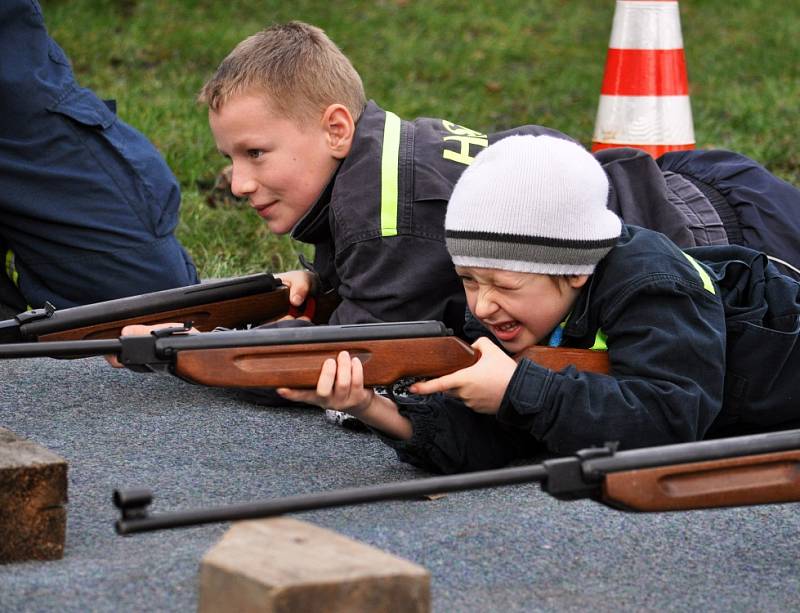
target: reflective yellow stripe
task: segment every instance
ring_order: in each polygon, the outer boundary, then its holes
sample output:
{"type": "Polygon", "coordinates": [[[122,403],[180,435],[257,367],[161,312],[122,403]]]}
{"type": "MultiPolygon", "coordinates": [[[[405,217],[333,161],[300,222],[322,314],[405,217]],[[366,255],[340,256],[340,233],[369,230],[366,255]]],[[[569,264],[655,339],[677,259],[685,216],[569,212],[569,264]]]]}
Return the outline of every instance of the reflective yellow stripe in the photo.
{"type": "Polygon", "coordinates": [[[398,177],[399,171],[398,166],[400,142],[401,121],[398,116],[391,112],[387,112],[385,121],[381,165],[381,236],[392,236],[397,235],[398,188],[398,177]]]}
{"type": "MultiPolygon", "coordinates": [[[[5,267],[5,273],[17,288],[19,288],[19,273],[16,268],[15,263],[15,256],[12,250],[6,250],[4,261],[5,267]]],[[[27,305],[25,310],[30,310],[33,308],[29,305],[27,305]]]]}
{"type": "Polygon", "coordinates": [[[696,270],[698,273],[702,281],[704,289],[705,289],[711,293],[716,294],[714,285],[710,277],[705,269],[693,258],[689,255],[682,251],[683,254],[696,270]]]}
{"type": "MultiPolygon", "coordinates": [[[[607,351],[607,335],[599,328],[596,335],[594,344],[588,349],[596,351],[607,351]]],[[[549,342],[549,346],[553,347],[557,347],[561,345],[563,329],[566,327],[566,319],[556,328],[555,328],[551,334],[549,342]]]]}
{"type": "Polygon", "coordinates": [[[607,351],[607,336],[602,330],[598,329],[594,343],[590,350],[601,351],[607,351]]]}
{"type": "Polygon", "coordinates": [[[5,270],[7,275],[12,281],[14,285],[18,287],[19,283],[18,284],[19,275],[15,267],[14,262],[14,256],[13,251],[7,250],[5,257],[5,270]]]}

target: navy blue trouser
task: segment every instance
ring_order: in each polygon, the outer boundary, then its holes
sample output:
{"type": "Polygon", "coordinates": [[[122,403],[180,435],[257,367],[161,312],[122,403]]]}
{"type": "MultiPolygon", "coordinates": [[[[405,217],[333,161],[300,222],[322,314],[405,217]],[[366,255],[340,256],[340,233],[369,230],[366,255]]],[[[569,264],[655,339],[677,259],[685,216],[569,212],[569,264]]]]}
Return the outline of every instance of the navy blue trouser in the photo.
{"type": "Polygon", "coordinates": [[[743,245],[766,254],[782,272],[800,280],[800,190],[775,176],[758,163],[741,154],[725,150],[689,150],[666,153],[656,160],[662,171],[671,171],[692,179],[703,185],[712,187],[722,195],[730,212],[727,219],[722,214],[730,243],[743,245]]]}
{"type": "Polygon", "coordinates": [[[17,307],[20,302],[37,308],[47,300],[60,308],[197,283],[198,279],[193,262],[174,236],[180,201],[179,185],[162,156],[142,134],[118,119],[110,107],[89,90],[78,86],[63,50],[48,36],[39,5],[35,0],[1,0],[0,5],[0,243],[3,267],[0,301],[17,307]]]}

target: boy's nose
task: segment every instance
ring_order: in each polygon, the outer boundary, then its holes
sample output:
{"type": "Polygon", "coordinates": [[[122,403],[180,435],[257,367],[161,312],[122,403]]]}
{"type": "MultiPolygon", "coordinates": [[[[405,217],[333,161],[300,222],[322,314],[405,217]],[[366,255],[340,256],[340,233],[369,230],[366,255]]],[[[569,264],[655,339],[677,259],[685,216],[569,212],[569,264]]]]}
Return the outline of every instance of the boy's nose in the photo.
{"type": "Polygon", "coordinates": [[[475,299],[474,314],[479,318],[483,318],[492,314],[497,308],[496,304],[487,293],[486,291],[478,291],[475,299]]]}
{"type": "Polygon", "coordinates": [[[235,164],[232,171],[231,184],[231,192],[236,196],[241,198],[246,197],[254,192],[257,188],[257,184],[255,180],[248,176],[241,170],[237,170],[235,164]]]}

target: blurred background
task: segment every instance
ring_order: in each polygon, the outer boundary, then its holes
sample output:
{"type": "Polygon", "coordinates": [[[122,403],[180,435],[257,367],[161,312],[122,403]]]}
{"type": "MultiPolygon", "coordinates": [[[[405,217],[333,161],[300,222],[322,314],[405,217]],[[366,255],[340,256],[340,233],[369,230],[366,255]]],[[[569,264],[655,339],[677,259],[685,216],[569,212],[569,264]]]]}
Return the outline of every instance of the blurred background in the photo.
{"type": "MultiPolygon", "coordinates": [[[[217,152],[207,126],[206,111],[194,102],[197,91],[229,51],[242,39],[272,23],[300,19],[323,28],[351,60],[362,76],[368,97],[407,120],[420,116],[440,117],[480,131],[494,131],[532,122],[556,128],[590,146],[615,6],[614,0],[507,0],[503,1],[387,0],[340,2],[333,0],[225,0],[41,0],[48,31],[69,55],[79,83],[94,90],[102,98],[116,98],[120,117],[147,135],[163,153],[184,190],[179,237],[196,261],[203,278],[296,268],[298,253],[308,248],[271,234],[246,205],[224,204],[213,192],[214,181],[226,162],[217,152]]],[[[781,177],[800,186],[800,149],[797,144],[800,91],[800,2],[757,0],[682,0],[680,10],[697,147],[732,149],[753,157],[781,177]]]]}

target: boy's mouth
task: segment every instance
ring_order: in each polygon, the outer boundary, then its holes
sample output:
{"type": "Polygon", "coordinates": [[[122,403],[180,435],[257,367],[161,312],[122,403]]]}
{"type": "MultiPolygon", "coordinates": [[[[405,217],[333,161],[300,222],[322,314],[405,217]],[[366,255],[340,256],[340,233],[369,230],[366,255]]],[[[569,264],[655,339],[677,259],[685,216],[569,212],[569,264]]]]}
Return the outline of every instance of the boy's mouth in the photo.
{"type": "Polygon", "coordinates": [[[503,342],[507,342],[512,340],[521,332],[522,327],[518,321],[509,321],[496,324],[490,324],[489,326],[494,336],[499,340],[503,342]]]}
{"type": "Polygon", "coordinates": [[[279,201],[275,200],[264,204],[253,204],[252,206],[258,215],[262,217],[268,217],[269,213],[274,206],[278,202],[279,201]]]}

